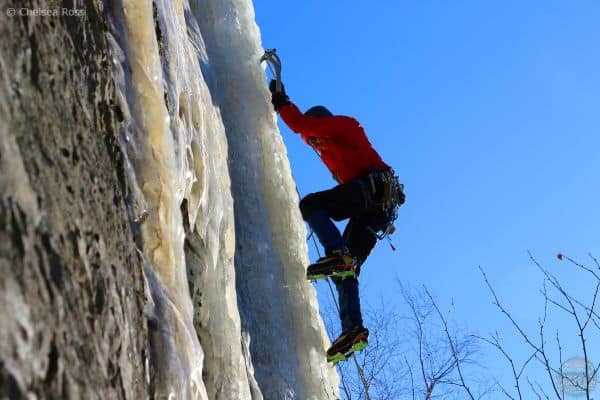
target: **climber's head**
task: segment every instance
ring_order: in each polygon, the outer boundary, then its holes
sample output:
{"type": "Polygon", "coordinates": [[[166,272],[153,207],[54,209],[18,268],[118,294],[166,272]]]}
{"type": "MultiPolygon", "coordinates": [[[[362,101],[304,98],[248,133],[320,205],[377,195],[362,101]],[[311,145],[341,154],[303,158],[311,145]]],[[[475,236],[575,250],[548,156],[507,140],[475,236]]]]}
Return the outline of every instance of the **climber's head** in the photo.
{"type": "Polygon", "coordinates": [[[334,115],[325,107],[321,105],[317,105],[312,107],[305,112],[304,115],[309,116],[320,118],[323,117],[330,117],[334,115]]]}

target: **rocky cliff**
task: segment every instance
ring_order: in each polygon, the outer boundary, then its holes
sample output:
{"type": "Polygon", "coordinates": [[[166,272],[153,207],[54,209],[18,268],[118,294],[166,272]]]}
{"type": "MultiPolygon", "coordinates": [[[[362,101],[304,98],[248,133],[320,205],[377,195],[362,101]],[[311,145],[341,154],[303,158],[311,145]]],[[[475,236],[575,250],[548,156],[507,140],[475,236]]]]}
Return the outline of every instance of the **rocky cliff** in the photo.
{"type": "MultiPolygon", "coordinates": [[[[148,344],[146,319],[143,311],[146,300],[140,255],[135,246],[132,217],[125,204],[129,184],[124,175],[123,156],[116,141],[122,119],[116,106],[103,4],[99,2],[86,6],[84,18],[8,16],[6,10],[11,6],[3,1],[0,17],[0,134],[0,339],[0,395],[9,399],[28,398],[33,394],[40,398],[144,398],[148,392],[148,344]]],[[[34,9],[42,5],[31,2],[27,7],[34,9]]]]}

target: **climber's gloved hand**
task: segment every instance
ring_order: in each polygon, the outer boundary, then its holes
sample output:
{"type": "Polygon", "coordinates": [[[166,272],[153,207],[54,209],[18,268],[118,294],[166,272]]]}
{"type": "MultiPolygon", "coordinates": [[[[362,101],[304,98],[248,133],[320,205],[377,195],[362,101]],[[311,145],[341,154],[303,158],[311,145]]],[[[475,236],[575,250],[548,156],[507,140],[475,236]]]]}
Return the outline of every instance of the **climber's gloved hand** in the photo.
{"type": "Polygon", "coordinates": [[[276,84],[276,80],[271,80],[269,85],[269,89],[272,95],[272,103],[276,112],[279,112],[280,107],[284,105],[291,104],[290,100],[285,91],[283,83],[281,83],[281,87],[280,91],[277,91],[276,84]]]}

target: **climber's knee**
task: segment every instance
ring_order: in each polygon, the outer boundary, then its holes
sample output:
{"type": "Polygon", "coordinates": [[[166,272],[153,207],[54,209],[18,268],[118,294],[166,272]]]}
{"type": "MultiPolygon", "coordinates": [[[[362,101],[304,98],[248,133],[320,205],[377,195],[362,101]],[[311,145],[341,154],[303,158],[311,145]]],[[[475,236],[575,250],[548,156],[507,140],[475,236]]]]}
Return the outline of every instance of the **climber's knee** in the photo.
{"type": "Polygon", "coordinates": [[[302,215],[303,219],[306,220],[312,211],[318,209],[317,198],[316,194],[315,193],[311,193],[306,196],[300,201],[300,205],[299,205],[302,215]]]}

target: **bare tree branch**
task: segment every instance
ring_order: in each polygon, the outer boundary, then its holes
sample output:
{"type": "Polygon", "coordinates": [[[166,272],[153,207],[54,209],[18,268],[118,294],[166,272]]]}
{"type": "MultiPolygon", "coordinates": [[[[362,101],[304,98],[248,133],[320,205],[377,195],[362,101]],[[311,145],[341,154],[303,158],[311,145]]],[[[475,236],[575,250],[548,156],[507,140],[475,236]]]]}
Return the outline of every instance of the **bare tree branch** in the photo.
{"type": "Polygon", "coordinates": [[[455,366],[461,381],[461,385],[467,393],[472,400],[476,400],[475,399],[469,387],[466,382],[461,368],[461,364],[457,348],[455,342],[451,336],[448,328],[448,324],[447,320],[443,315],[440,310],[437,304],[428,290],[424,288],[425,292],[429,298],[433,307],[437,312],[439,317],[443,324],[444,328],[451,350],[453,358],[454,358],[453,367],[455,366]]]}
{"type": "MultiPolygon", "coordinates": [[[[586,400],[590,400],[590,377],[588,351],[584,332],[588,324],[583,324],[573,302],[571,297],[562,286],[556,277],[551,274],[544,268],[543,268],[530,252],[529,254],[531,259],[544,274],[546,277],[550,277],[553,285],[565,299],[569,305],[570,313],[575,321],[578,328],[578,335],[581,343],[584,359],[585,367],[584,365],[585,388],[586,400]]],[[[566,257],[571,263],[592,274],[596,279],[600,281],[600,277],[595,272],[589,268],[577,263],[569,257],[566,257]]],[[[596,291],[591,309],[593,312],[593,306],[595,305],[596,291]]]]}
{"type": "MultiPolygon", "coordinates": [[[[547,309],[548,299],[545,300],[544,311],[544,317],[539,321],[540,327],[541,344],[539,345],[535,344],[502,304],[487,277],[487,276],[481,267],[479,267],[480,271],[482,274],[485,282],[491,292],[494,299],[494,303],[502,313],[506,316],[513,326],[525,341],[535,352],[535,358],[541,357],[540,361],[546,368],[554,392],[558,399],[560,399],[560,394],[553,378],[551,365],[544,348],[543,330],[545,321],[547,316],[547,309]]],[[[544,285],[544,291],[546,290],[544,285]]]]}
{"type": "MultiPolygon", "coordinates": [[[[549,398],[548,396],[543,389],[542,390],[540,386],[540,392],[538,392],[538,391],[532,382],[528,379],[528,383],[532,391],[536,396],[539,400],[543,400],[541,396],[544,395],[545,399],[549,400],[549,398]]],[[[539,383],[538,386],[539,388],[539,383]]]]}
{"type": "MultiPolygon", "coordinates": [[[[519,400],[523,400],[523,395],[520,383],[521,378],[527,366],[536,355],[538,351],[534,351],[518,369],[517,368],[513,359],[503,346],[501,343],[499,333],[497,332],[490,339],[483,337],[479,339],[489,344],[494,347],[500,352],[510,365],[514,381],[514,386],[517,391],[517,393],[519,400]]],[[[501,385],[499,385],[504,394],[511,399],[516,400],[513,396],[509,394],[507,390],[501,385]]]]}
{"type": "Polygon", "coordinates": [[[404,357],[404,360],[408,369],[410,375],[411,389],[412,400],[416,400],[415,387],[413,372],[412,368],[406,357],[404,357]]]}

